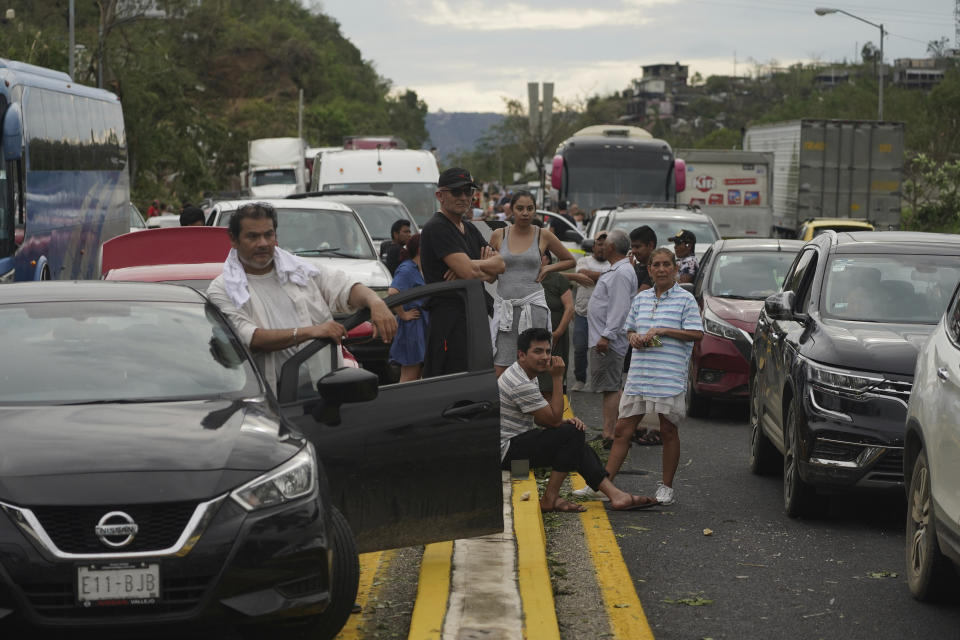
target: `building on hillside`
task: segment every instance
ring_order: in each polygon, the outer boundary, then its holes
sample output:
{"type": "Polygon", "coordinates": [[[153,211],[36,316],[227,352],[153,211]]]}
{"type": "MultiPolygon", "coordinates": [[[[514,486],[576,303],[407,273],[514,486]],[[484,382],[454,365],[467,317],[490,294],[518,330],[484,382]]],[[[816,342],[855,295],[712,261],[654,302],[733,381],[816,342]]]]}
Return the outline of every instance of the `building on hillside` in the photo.
{"type": "Polygon", "coordinates": [[[853,80],[853,75],[849,69],[830,67],[820,71],[813,79],[814,86],[820,89],[827,89],[846,84],[850,84],[853,80]]]}
{"type": "Polygon", "coordinates": [[[893,84],[906,88],[929,90],[936,86],[943,80],[948,62],[947,59],[939,58],[903,58],[894,60],[893,79],[893,84]]]}
{"type": "Polygon", "coordinates": [[[689,67],[676,62],[672,64],[658,64],[642,66],[643,76],[633,81],[627,105],[627,114],[621,119],[626,122],[639,123],[657,119],[671,119],[687,104],[679,97],[687,88],[689,67]]]}

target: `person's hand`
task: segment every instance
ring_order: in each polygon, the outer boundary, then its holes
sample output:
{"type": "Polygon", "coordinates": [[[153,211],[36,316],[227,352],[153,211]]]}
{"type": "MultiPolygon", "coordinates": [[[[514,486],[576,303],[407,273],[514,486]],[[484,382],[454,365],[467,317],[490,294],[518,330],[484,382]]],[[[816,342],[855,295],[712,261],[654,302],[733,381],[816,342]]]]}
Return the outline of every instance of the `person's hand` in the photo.
{"type": "Polygon", "coordinates": [[[485,260],[486,259],[494,256],[498,254],[497,250],[490,245],[486,245],[481,248],[481,259],[485,260]]]}
{"type": "Polygon", "coordinates": [[[535,281],[540,284],[542,281],[550,271],[546,265],[541,265],[541,267],[537,277],[535,281]]]}
{"type": "Polygon", "coordinates": [[[643,348],[645,344],[642,336],[634,332],[628,333],[628,340],[631,347],[638,349],[643,348]]]}
{"type": "Polygon", "coordinates": [[[417,308],[407,310],[400,310],[397,315],[402,320],[406,321],[410,321],[421,317],[420,310],[417,308]]]}
{"type": "Polygon", "coordinates": [[[371,319],[374,331],[374,336],[379,336],[385,344],[391,342],[397,331],[398,326],[396,317],[394,315],[382,300],[378,298],[375,303],[371,304],[369,308],[371,319]]]}
{"type": "Polygon", "coordinates": [[[665,333],[666,329],[662,327],[652,327],[642,338],[644,345],[647,346],[649,345],[651,341],[655,336],[662,335],[665,333]]]}
{"type": "Polygon", "coordinates": [[[458,279],[458,277],[452,269],[448,269],[443,276],[444,281],[452,281],[458,279]]]}
{"type": "Polygon", "coordinates": [[[608,351],[609,347],[609,340],[605,337],[601,337],[595,347],[596,351],[601,355],[606,355],[608,351]]]}
{"type": "Polygon", "coordinates": [[[553,345],[556,346],[559,342],[561,338],[563,335],[563,333],[557,331],[553,331],[552,333],[553,341],[553,345]]]}
{"type": "Polygon", "coordinates": [[[308,327],[308,333],[311,338],[328,338],[339,344],[347,334],[345,327],[339,323],[331,320],[322,324],[308,327]]]}
{"type": "Polygon", "coordinates": [[[564,419],[564,423],[571,424],[581,431],[585,431],[586,427],[584,422],[578,418],[573,417],[565,420],[564,419]]]}
{"type": "Polygon", "coordinates": [[[552,377],[559,377],[563,375],[565,367],[565,364],[563,358],[559,356],[551,356],[551,361],[549,371],[552,377]]]}

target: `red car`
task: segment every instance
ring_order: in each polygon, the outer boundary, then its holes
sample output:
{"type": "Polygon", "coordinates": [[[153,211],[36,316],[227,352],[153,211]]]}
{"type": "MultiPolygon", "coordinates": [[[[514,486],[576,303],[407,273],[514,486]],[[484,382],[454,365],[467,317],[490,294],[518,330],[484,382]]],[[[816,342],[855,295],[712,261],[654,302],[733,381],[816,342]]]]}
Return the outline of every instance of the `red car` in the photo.
{"type": "Polygon", "coordinates": [[[706,415],[712,398],[743,400],[749,399],[749,364],[757,320],[766,298],[780,290],[784,277],[804,242],[796,240],[758,239],[731,239],[716,241],[704,255],[693,289],[703,317],[704,335],[701,341],[695,342],[690,367],[687,397],[688,414],[692,416],[706,415]]]}
{"type": "MultiPolygon", "coordinates": [[[[210,282],[221,274],[224,261],[231,247],[227,229],[223,227],[192,226],[150,229],[118,236],[104,243],[101,252],[101,271],[103,280],[154,282],[163,282],[187,285],[204,293],[210,282]]],[[[367,321],[348,331],[347,341],[362,344],[373,339],[372,325],[367,321]]],[[[346,365],[360,367],[356,357],[343,347],[342,352],[346,365]]]]}

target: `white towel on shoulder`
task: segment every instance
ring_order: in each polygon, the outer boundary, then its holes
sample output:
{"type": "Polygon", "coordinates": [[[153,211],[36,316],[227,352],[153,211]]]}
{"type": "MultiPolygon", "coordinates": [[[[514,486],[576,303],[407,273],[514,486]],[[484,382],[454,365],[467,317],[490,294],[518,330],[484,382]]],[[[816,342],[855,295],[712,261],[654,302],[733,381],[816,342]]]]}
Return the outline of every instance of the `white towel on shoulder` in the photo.
{"type": "MultiPolygon", "coordinates": [[[[274,247],[274,266],[277,272],[279,281],[283,284],[290,281],[299,286],[306,286],[310,277],[322,273],[316,266],[278,247],[274,247]]],[[[225,289],[237,308],[241,308],[250,298],[247,276],[236,250],[232,248],[229,253],[224,264],[223,273],[225,289]]]]}

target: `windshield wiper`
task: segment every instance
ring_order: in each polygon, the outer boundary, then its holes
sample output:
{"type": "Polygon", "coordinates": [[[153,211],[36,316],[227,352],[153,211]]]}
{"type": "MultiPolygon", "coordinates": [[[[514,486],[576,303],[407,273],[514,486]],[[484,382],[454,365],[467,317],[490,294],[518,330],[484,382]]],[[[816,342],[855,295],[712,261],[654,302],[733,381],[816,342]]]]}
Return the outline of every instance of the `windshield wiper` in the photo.
{"type": "Polygon", "coordinates": [[[294,252],[295,255],[310,255],[333,254],[342,257],[353,257],[353,255],[342,252],[340,247],[331,247],[333,248],[319,249],[307,249],[294,252]]]}
{"type": "Polygon", "coordinates": [[[723,294],[716,296],[719,297],[728,299],[749,300],[759,300],[764,298],[759,298],[755,296],[750,296],[731,294],[723,294]]]}

